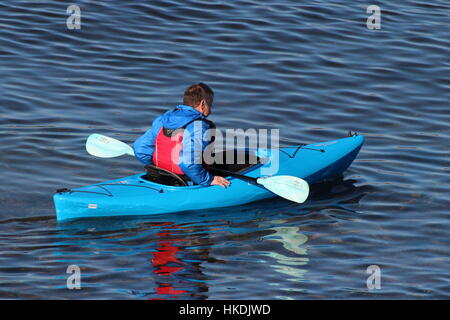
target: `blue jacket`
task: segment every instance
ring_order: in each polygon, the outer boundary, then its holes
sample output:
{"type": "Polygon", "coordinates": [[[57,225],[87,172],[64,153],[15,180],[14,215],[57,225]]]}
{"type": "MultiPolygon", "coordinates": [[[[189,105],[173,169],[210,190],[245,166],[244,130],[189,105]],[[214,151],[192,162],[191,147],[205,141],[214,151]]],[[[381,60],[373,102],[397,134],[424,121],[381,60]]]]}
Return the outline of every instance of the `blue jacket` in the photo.
{"type": "Polygon", "coordinates": [[[180,105],[174,109],[166,112],[154,120],[150,129],[142,136],[135,141],[133,147],[137,159],[145,165],[152,164],[152,160],[154,151],[154,144],[156,137],[163,126],[168,129],[177,129],[182,127],[191,122],[186,127],[183,134],[183,147],[180,153],[180,163],[178,164],[182,171],[196,184],[207,186],[211,184],[213,177],[205,168],[201,161],[202,153],[210,142],[205,136],[206,131],[210,128],[206,121],[200,121],[190,122],[199,118],[206,119],[204,115],[190,106],[180,105]],[[194,152],[194,146],[197,146],[197,152],[194,152]]]}

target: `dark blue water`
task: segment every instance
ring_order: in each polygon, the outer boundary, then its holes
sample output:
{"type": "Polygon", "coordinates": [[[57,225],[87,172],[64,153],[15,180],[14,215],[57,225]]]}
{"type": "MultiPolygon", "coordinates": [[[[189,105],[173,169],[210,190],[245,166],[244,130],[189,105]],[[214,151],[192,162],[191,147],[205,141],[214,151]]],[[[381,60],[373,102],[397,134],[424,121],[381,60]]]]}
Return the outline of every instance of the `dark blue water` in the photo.
{"type": "Polygon", "coordinates": [[[260,299],[373,298],[437,299],[450,297],[449,229],[450,115],[450,6],[447,0],[408,0],[399,2],[285,1],[50,1],[11,1],[0,2],[0,162],[2,182],[0,188],[0,298],[105,299],[260,299]],[[131,143],[145,131],[157,115],[181,102],[181,94],[188,85],[201,81],[208,83],[216,92],[213,120],[221,128],[279,128],[284,143],[311,143],[344,137],[349,129],[364,135],[368,138],[359,156],[341,180],[313,187],[310,199],[300,206],[279,198],[234,208],[131,219],[101,219],[57,224],[51,196],[56,188],[81,186],[142,172],[141,164],[129,157],[110,159],[92,158],[83,147],[88,134],[98,132],[131,143]],[[81,30],[67,30],[67,8],[71,3],[81,6],[81,30]],[[368,4],[381,6],[381,30],[369,30],[366,26],[368,4]],[[75,264],[81,268],[81,290],[67,290],[67,266],[75,264]],[[367,266],[378,265],[381,271],[381,289],[367,288],[367,266]]]}

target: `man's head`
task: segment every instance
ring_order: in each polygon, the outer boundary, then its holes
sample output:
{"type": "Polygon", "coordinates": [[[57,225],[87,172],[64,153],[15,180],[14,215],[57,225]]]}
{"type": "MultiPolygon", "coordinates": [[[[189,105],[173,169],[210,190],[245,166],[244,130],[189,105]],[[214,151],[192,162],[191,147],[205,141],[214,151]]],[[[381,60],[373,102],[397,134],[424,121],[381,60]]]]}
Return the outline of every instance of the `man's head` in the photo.
{"type": "Polygon", "coordinates": [[[208,116],[211,112],[212,105],[214,96],[214,93],[210,87],[203,83],[199,83],[190,86],[185,90],[183,100],[183,104],[190,106],[202,113],[203,115],[208,116]]]}

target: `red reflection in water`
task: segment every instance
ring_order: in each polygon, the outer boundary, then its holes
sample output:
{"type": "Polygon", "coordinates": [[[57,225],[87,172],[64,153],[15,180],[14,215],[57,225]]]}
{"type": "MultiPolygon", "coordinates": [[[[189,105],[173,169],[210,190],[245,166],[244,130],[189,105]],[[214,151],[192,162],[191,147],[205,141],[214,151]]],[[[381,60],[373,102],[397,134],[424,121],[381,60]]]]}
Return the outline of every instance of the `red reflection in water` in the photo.
{"type": "Polygon", "coordinates": [[[156,288],[157,295],[158,294],[181,294],[186,292],[187,291],[181,290],[174,290],[174,288],[169,284],[165,283],[161,283],[160,287],[156,288]]]}
{"type": "MultiPolygon", "coordinates": [[[[170,276],[175,273],[183,269],[185,264],[180,261],[176,256],[176,255],[179,250],[179,248],[173,245],[173,243],[180,240],[172,239],[158,241],[158,247],[155,252],[151,252],[153,258],[151,259],[152,265],[154,268],[153,272],[160,276],[170,276]],[[182,266],[168,266],[167,263],[175,263],[182,266]]],[[[162,295],[172,294],[175,295],[187,292],[183,290],[177,290],[169,283],[165,282],[158,285],[160,286],[155,288],[156,293],[162,295]]],[[[168,232],[160,232],[156,234],[162,239],[167,238],[171,234],[168,232]]]]}

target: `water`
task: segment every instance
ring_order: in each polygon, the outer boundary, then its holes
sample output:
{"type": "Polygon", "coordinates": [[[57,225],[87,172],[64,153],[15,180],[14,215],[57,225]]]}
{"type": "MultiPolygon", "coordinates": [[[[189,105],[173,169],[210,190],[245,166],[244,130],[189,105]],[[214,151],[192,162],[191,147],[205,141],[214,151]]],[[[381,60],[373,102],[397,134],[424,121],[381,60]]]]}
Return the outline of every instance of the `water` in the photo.
{"type": "Polygon", "coordinates": [[[366,29],[366,3],[333,1],[173,1],[84,1],[3,1],[0,5],[0,163],[3,183],[0,188],[0,298],[109,299],[259,299],[374,298],[436,299],[450,297],[448,195],[450,119],[450,43],[449,39],[450,7],[447,1],[408,0],[397,3],[381,3],[381,30],[366,29]],[[234,208],[128,219],[97,219],[57,225],[51,196],[56,188],[81,186],[133,174],[143,169],[133,158],[98,159],[87,154],[84,149],[85,138],[94,131],[131,143],[149,127],[153,118],[180,102],[183,88],[198,81],[209,83],[217,93],[212,118],[219,128],[280,128],[284,142],[319,142],[344,137],[349,129],[367,136],[366,144],[342,180],[313,187],[311,198],[301,206],[279,199],[234,208]],[[81,30],[66,29],[66,10],[70,3],[81,6],[81,30]],[[67,290],[68,265],[79,265],[82,275],[81,290],[67,290]],[[381,269],[381,289],[368,290],[366,268],[375,264],[381,269]]]}

